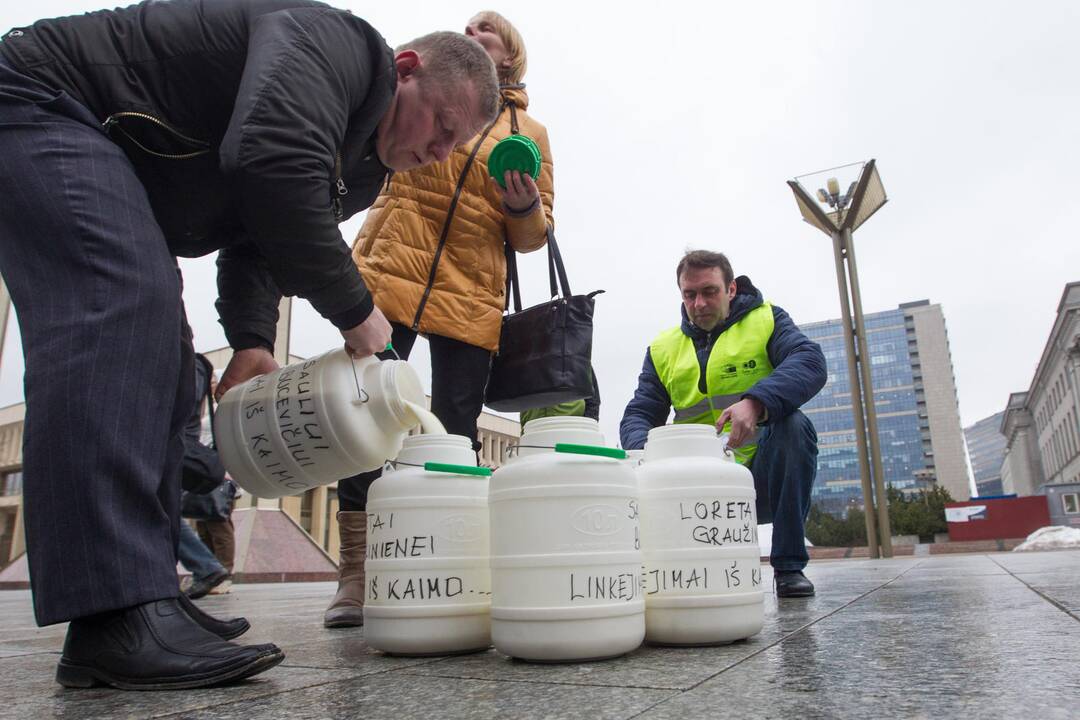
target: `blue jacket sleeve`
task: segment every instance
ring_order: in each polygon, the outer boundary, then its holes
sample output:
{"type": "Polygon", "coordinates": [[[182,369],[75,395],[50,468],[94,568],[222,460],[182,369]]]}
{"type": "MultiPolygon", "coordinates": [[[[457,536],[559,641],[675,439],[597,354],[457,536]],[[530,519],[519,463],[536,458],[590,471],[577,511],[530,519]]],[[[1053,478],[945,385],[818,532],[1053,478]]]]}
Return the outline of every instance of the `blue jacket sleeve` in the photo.
{"type": "Polygon", "coordinates": [[[773,305],[774,331],[767,345],[768,355],[774,370],[769,376],[759,381],[742,396],[755,398],[765,406],[767,412],[766,425],[785,418],[816,395],[825,385],[827,377],[826,361],[819,345],[808,338],[800,331],[785,311],[773,305]]]}
{"type": "Polygon", "coordinates": [[[644,447],[649,430],[665,424],[671,409],[671,400],[656,371],[650,354],[647,350],[637,388],[626,408],[620,424],[620,436],[621,444],[624,449],[640,449],[644,447]]]}

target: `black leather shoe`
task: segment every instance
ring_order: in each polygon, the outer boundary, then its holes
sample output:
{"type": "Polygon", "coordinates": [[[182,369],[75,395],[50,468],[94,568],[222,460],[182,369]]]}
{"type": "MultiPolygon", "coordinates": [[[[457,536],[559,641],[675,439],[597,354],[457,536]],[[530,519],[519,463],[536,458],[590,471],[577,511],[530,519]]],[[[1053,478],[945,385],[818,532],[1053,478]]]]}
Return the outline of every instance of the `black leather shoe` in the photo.
{"type": "Polygon", "coordinates": [[[203,611],[182,592],[177,599],[188,616],[206,630],[216,635],[223,640],[231,640],[243,635],[250,627],[250,623],[243,617],[224,619],[216,618],[203,611]]]}
{"type": "Polygon", "coordinates": [[[212,589],[231,577],[228,572],[222,569],[201,580],[194,580],[188,589],[185,594],[192,599],[198,599],[203,597],[209,593],[212,589]]]}
{"type": "Polygon", "coordinates": [[[273,644],[244,646],[223,641],[191,619],[176,599],[166,599],[76,620],[70,623],[56,677],[61,686],[84,688],[105,684],[131,690],[183,689],[210,686],[247,678],[273,667],[285,659],[282,651],[273,644]]]}
{"type": "Polygon", "coordinates": [[[795,571],[776,571],[774,575],[776,592],[776,596],[787,598],[815,596],[815,586],[800,570],[795,571]]]}

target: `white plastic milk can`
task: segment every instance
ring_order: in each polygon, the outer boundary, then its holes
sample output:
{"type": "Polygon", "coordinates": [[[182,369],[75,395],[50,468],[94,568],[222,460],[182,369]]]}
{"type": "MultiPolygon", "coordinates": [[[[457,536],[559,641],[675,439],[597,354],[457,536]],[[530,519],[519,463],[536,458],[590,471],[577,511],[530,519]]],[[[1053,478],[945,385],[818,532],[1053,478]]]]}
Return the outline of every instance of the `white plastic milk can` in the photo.
{"type": "Polygon", "coordinates": [[[438,655],[482,650],[491,646],[488,493],[489,469],[476,467],[476,456],[469,438],[455,435],[420,435],[406,438],[398,457],[369,488],[367,506],[367,544],[365,570],[364,638],[369,647],[389,653],[405,655],[438,655]]]}
{"type": "Polygon", "coordinates": [[[214,415],[217,449],[228,472],[243,489],[258,497],[271,498],[299,494],[309,489],[378,468],[397,455],[407,431],[418,424],[418,418],[405,403],[425,404],[425,396],[416,372],[404,361],[379,361],[375,356],[354,361],[343,348],[256,377],[227,391],[214,415]]]}
{"type": "Polygon", "coordinates": [[[764,598],[757,533],[754,483],[750,471],[736,462],[711,425],[683,424],[655,428],[649,432],[643,460],[636,470],[639,483],[646,608],[646,642],[676,645],[701,645],[725,643],[751,637],[763,628],[764,598]]]}
{"type": "Polygon", "coordinates": [[[490,486],[492,599],[492,641],[499,652],[526,660],[557,662],[608,658],[627,653],[640,645],[644,635],[644,603],[642,595],[636,479],[623,451],[606,447],[595,420],[579,417],[550,417],[527,422],[516,451],[492,478],[490,486]]]}

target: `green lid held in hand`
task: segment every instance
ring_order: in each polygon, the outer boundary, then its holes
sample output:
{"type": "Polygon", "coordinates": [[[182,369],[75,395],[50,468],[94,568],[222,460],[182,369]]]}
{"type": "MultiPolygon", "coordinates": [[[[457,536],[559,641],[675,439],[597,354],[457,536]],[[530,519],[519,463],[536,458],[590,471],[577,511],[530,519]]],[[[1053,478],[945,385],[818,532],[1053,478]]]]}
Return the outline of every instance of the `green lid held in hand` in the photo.
{"type": "Polygon", "coordinates": [[[533,140],[523,135],[511,135],[497,143],[491,152],[488,159],[488,169],[490,174],[501,187],[505,188],[504,176],[506,171],[512,171],[516,170],[529,175],[535,180],[539,175],[542,163],[542,158],[539,148],[533,140]]]}

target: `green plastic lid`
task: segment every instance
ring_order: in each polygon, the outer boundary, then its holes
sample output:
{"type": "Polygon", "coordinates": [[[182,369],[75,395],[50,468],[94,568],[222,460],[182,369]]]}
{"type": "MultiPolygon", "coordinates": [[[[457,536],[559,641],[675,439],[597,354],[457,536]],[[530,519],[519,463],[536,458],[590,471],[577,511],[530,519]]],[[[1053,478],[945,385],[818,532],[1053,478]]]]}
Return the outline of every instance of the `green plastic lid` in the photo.
{"type": "Polygon", "coordinates": [[[529,175],[535,179],[539,176],[542,163],[542,158],[539,148],[533,140],[523,135],[511,135],[497,143],[491,152],[488,159],[488,169],[490,174],[500,186],[505,188],[504,175],[506,171],[512,171],[516,170],[529,175]]]}

